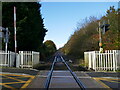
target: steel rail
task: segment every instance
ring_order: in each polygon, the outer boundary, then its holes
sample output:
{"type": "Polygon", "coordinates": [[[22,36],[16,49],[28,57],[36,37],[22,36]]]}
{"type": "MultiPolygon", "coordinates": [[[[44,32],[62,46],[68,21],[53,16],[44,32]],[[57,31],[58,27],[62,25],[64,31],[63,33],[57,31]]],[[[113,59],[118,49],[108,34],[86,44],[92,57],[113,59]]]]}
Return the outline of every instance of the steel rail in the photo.
{"type": "Polygon", "coordinates": [[[53,71],[56,60],[56,56],[55,56],[51,69],[47,77],[45,85],[45,89],[48,90],[49,88],[50,83],[52,76],[53,71]]]}
{"type": "Polygon", "coordinates": [[[65,61],[61,55],[60,59],[61,58],[63,62],[66,66],[74,78],[77,83],[81,89],[81,90],[85,90],[86,87],[85,86],[77,77],[75,73],[74,74],[68,65],[65,61]]]}

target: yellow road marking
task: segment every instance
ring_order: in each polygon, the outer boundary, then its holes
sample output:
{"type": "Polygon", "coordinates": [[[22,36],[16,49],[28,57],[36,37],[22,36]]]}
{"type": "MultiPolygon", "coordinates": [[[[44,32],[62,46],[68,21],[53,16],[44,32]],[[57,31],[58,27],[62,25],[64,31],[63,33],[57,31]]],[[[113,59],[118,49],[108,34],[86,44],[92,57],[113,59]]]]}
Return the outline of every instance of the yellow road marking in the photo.
{"type": "Polygon", "coordinates": [[[120,79],[116,79],[106,78],[92,78],[94,79],[106,88],[109,88],[111,90],[112,90],[112,89],[101,81],[99,80],[110,81],[108,82],[120,83],[120,82],[118,82],[120,79]],[[117,81],[112,81],[112,80],[116,80],[117,81]]]}
{"type": "Polygon", "coordinates": [[[102,80],[100,79],[109,80],[116,80],[120,81],[120,79],[116,79],[108,78],[96,78],[95,76],[95,79],[99,79],[102,80]]]}
{"type": "Polygon", "coordinates": [[[22,75],[10,74],[0,74],[0,75],[5,76],[3,75],[13,76],[17,76],[28,77],[32,77],[32,75],[22,75]]]}
{"type": "Polygon", "coordinates": [[[114,79],[104,78],[98,78],[96,79],[108,81],[110,82],[120,83],[120,82],[118,82],[118,79],[114,79]],[[112,80],[116,80],[117,81],[112,81],[112,80]]]}
{"type": "Polygon", "coordinates": [[[16,80],[17,81],[22,82],[24,80],[17,79],[13,77],[10,77],[6,75],[3,76],[6,77],[10,79],[16,80]]]}
{"type": "Polygon", "coordinates": [[[34,75],[33,77],[30,77],[32,78],[28,80],[21,88],[21,89],[26,88],[29,84],[35,77],[34,75]]]}
{"type": "Polygon", "coordinates": [[[109,90],[113,90],[111,88],[102,82],[101,82],[99,78],[92,78],[95,80],[100,83],[100,84],[106,88],[108,88],[109,90]]]}
{"type": "Polygon", "coordinates": [[[0,84],[1,85],[2,85],[7,88],[11,88],[13,90],[17,90],[15,88],[5,84],[1,83],[0,84]]]}
{"type": "MultiPolygon", "coordinates": [[[[26,83],[21,87],[21,90],[22,88],[26,88],[29,84],[36,77],[31,75],[0,74],[2,76],[6,77],[6,78],[4,78],[5,79],[9,78],[9,79],[13,79],[13,80],[19,81],[19,82],[8,82],[8,83],[0,83],[0,85],[3,85],[4,87],[10,88],[14,90],[16,89],[10,86],[5,84],[16,84],[16,83],[26,83]],[[28,79],[28,81],[23,81],[23,80],[21,80],[19,78],[26,78],[26,77],[31,79],[28,79]],[[18,77],[11,77],[11,76],[18,76],[18,77]]],[[[3,79],[3,78],[2,79],[3,79]]]]}
{"type": "Polygon", "coordinates": [[[21,83],[25,83],[27,81],[23,81],[21,82],[12,82],[4,83],[0,83],[1,84],[12,84],[21,83]]]}

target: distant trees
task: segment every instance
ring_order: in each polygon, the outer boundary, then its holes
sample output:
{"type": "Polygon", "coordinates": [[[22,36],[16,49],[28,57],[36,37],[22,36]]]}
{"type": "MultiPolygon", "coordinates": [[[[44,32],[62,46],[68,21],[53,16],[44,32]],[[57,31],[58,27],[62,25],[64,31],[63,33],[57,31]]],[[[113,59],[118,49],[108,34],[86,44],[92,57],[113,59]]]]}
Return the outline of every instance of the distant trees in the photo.
{"type": "Polygon", "coordinates": [[[120,25],[118,21],[119,15],[120,17],[119,10],[120,9],[116,10],[114,9],[114,5],[112,8],[111,6],[109,10],[107,10],[107,14],[104,16],[99,20],[98,19],[94,17],[89,17],[91,18],[83,20],[85,21],[85,22],[81,24],[79,23],[80,24],[77,26],[81,28],[77,28],[77,29],[64,46],[64,47],[60,49],[63,52],[70,58],[76,61],[77,61],[81,58],[83,58],[83,55],[85,51],[99,50],[99,36],[97,28],[98,28],[98,22],[101,21],[99,22],[108,21],[109,19],[110,26],[110,30],[108,31],[103,35],[102,34],[103,47],[105,50],[108,49],[112,50],[113,49],[120,49],[119,47],[120,43],[119,38],[118,40],[118,36],[120,33],[118,29],[118,28],[120,25]]]}
{"type": "Polygon", "coordinates": [[[56,50],[56,46],[54,42],[50,40],[48,40],[44,42],[42,48],[43,46],[42,51],[43,51],[42,54],[43,59],[45,60],[49,58],[55,53],[57,49],[56,50]]]}
{"type": "Polygon", "coordinates": [[[82,24],[83,26],[74,32],[74,33],[68,41],[63,48],[64,49],[64,53],[70,57],[70,58],[77,59],[83,57],[83,52],[86,51],[93,50],[97,50],[98,46],[98,40],[97,38],[97,42],[94,42],[93,36],[92,38],[91,36],[96,34],[98,33],[96,29],[98,26],[97,21],[98,20],[94,18],[96,17],[89,17],[91,18],[85,20],[87,21],[83,24],[82,24]]]}
{"type": "Polygon", "coordinates": [[[2,13],[2,26],[4,27],[8,27],[10,31],[10,39],[9,46],[9,50],[14,51],[14,23],[13,23],[14,21],[13,16],[14,18],[13,13],[13,7],[16,6],[16,10],[17,24],[17,41],[18,51],[21,50],[27,50],[32,51],[32,50],[36,51],[40,51],[40,48],[43,42],[45,35],[47,31],[44,26],[42,17],[40,11],[40,9],[41,5],[39,3],[35,2],[3,2],[2,13]]]}

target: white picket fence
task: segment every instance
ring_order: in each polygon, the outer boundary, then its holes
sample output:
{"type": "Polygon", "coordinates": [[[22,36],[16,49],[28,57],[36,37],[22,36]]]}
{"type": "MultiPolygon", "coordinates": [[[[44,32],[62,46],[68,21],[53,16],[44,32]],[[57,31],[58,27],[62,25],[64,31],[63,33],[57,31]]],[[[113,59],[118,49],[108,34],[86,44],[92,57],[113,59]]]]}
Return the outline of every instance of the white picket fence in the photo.
{"type": "Polygon", "coordinates": [[[85,66],[89,68],[90,69],[92,69],[96,71],[107,71],[105,70],[115,71],[119,69],[120,69],[120,50],[106,50],[105,53],[101,53],[98,51],[94,51],[84,52],[84,54],[85,66]]]}
{"type": "Polygon", "coordinates": [[[13,67],[15,63],[16,63],[16,66],[16,67],[21,68],[33,68],[34,65],[39,63],[40,62],[39,59],[40,61],[39,52],[29,51],[19,51],[19,55],[17,52],[16,55],[16,62],[15,61],[15,53],[10,51],[6,52],[4,51],[0,51],[0,66],[13,67]]]}

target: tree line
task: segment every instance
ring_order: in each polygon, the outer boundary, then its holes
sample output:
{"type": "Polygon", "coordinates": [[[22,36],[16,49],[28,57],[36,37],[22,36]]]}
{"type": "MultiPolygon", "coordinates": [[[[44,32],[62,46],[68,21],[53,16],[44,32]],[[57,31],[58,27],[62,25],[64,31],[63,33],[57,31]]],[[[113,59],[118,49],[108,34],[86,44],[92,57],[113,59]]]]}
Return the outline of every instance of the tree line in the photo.
{"type": "Polygon", "coordinates": [[[120,26],[119,22],[120,12],[119,14],[120,9],[115,10],[114,6],[112,6],[106,11],[106,15],[101,17],[100,19],[95,18],[97,17],[92,16],[88,18],[84,19],[82,23],[78,23],[78,26],[76,30],[73,35],[71,35],[70,39],[68,41],[60,50],[66,55],[70,58],[74,60],[76,62],[80,61],[84,56],[84,52],[87,51],[99,51],[99,34],[98,30],[99,24],[97,23],[101,22],[101,23],[105,21],[108,23],[109,20],[110,27],[109,27],[110,29],[106,32],[104,33],[106,34],[102,34],[102,41],[103,45],[101,46],[105,49],[103,50],[111,50],[120,49],[119,44],[120,46],[120,42],[119,35],[120,34],[118,26],[119,28],[120,26]]]}

